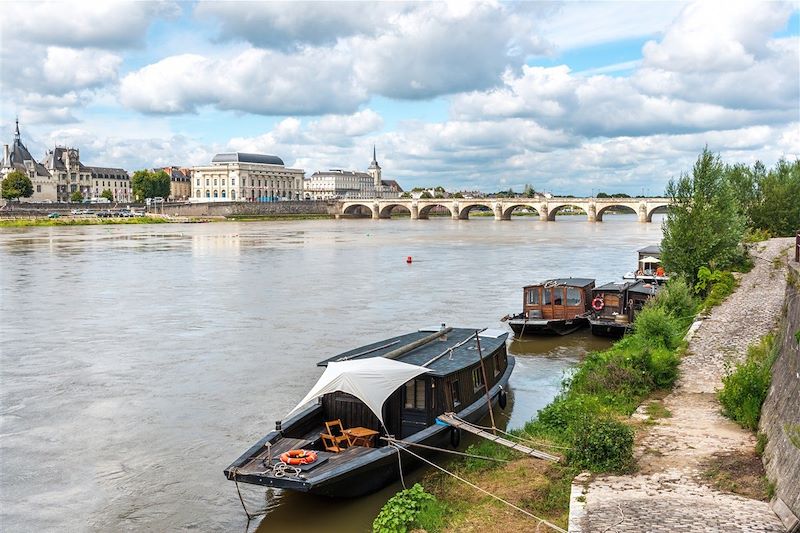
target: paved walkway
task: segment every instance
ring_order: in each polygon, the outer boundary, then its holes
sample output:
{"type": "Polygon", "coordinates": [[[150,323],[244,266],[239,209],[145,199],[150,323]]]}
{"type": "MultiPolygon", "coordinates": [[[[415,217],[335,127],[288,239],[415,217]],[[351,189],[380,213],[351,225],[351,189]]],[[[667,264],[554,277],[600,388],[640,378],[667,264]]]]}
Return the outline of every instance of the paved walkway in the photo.
{"type": "MultiPolygon", "coordinates": [[[[756,342],[776,325],[781,311],[785,288],[785,266],[776,269],[771,261],[794,241],[790,239],[773,239],[759,245],[754,252],[757,257],[754,269],[741,278],[739,289],[705,319],[690,340],[687,354],[680,364],[681,376],[674,390],[663,402],[672,415],[649,427],[636,445],[635,454],[639,469],[635,476],[604,476],[588,482],[579,476],[573,489],[569,532],[635,532],[758,531],[781,532],[786,531],[767,503],[717,491],[700,483],[701,463],[717,452],[752,452],[756,443],[753,435],[722,416],[715,392],[720,386],[726,362],[742,360],[750,344],[756,342]]],[[[633,417],[646,419],[643,405],[633,417]]]]}

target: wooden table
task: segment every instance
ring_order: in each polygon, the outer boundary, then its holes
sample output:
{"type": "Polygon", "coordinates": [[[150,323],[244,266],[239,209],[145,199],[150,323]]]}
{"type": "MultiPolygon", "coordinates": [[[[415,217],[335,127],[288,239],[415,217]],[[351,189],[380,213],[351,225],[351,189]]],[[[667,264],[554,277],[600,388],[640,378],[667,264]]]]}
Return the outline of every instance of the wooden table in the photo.
{"type": "Polygon", "coordinates": [[[355,427],[347,429],[343,430],[343,432],[351,437],[354,446],[374,447],[374,439],[380,432],[363,427],[355,427]]]}

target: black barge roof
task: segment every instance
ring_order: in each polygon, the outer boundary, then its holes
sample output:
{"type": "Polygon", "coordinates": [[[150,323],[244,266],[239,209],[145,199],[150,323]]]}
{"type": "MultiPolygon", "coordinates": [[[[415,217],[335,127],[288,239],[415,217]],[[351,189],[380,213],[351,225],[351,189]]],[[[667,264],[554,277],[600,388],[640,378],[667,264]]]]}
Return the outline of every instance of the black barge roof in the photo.
{"type": "MultiPolygon", "coordinates": [[[[472,365],[478,361],[478,349],[474,338],[465,343],[463,342],[475,334],[476,330],[467,328],[455,328],[447,334],[446,341],[436,339],[396,358],[399,361],[420,366],[443,353],[444,355],[428,366],[432,371],[428,375],[445,376],[472,365]]],[[[317,366],[326,366],[330,362],[354,359],[362,359],[382,356],[431,335],[438,330],[430,329],[413,332],[372,343],[340,354],[319,362],[317,366]]],[[[485,360],[505,344],[509,333],[499,330],[487,330],[480,334],[481,354],[485,360]]]]}
{"type": "Polygon", "coordinates": [[[627,291],[642,294],[646,294],[651,295],[656,293],[659,289],[659,285],[654,283],[648,282],[643,280],[639,280],[628,289],[627,291]]]}
{"type": "Polygon", "coordinates": [[[524,288],[549,284],[555,286],[566,286],[585,287],[595,282],[595,279],[583,278],[571,278],[557,278],[544,281],[539,283],[535,283],[527,286],[524,288]]]}
{"type": "Polygon", "coordinates": [[[661,253],[661,246],[659,245],[651,245],[644,248],[638,250],[639,255],[640,254],[647,255],[656,255],[661,253]]]}
{"type": "Polygon", "coordinates": [[[611,282],[595,288],[594,287],[593,292],[622,292],[628,288],[634,283],[630,282],[611,282]]]}

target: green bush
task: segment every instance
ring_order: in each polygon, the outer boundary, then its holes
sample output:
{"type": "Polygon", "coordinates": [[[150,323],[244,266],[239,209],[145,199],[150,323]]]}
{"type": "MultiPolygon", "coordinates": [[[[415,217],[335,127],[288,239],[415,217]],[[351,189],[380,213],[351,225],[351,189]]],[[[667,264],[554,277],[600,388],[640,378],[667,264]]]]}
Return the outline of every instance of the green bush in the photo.
{"type": "Polygon", "coordinates": [[[771,238],[770,232],[766,229],[752,228],[748,228],[745,232],[743,238],[743,243],[753,243],[765,241],[771,238]]]}
{"type": "Polygon", "coordinates": [[[653,384],[656,388],[665,389],[671,388],[678,376],[678,370],[680,359],[674,350],[670,350],[665,348],[654,348],[650,353],[648,368],[653,384]]]}
{"type": "Polygon", "coordinates": [[[425,522],[424,528],[431,532],[442,527],[444,506],[431,494],[426,492],[420,484],[416,483],[413,487],[399,492],[387,501],[373,522],[373,533],[405,533],[411,527],[424,527],[421,522],[425,522]]]}
{"type": "Polygon", "coordinates": [[[664,287],[660,289],[651,305],[663,310],[670,316],[678,319],[682,321],[690,321],[693,319],[697,309],[697,302],[692,290],[683,278],[673,278],[664,287]]]}
{"type": "Polygon", "coordinates": [[[680,342],[681,335],[680,326],[675,319],[669,316],[664,308],[653,305],[648,305],[638,313],[634,323],[634,331],[637,336],[651,344],[657,346],[663,346],[674,350],[680,342]]]}
{"type": "Polygon", "coordinates": [[[764,336],[758,345],[754,345],[749,348],[746,359],[723,377],[723,388],[718,394],[725,415],[739,423],[742,427],[755,431],[758,426],[762,404],[768,392],[771,380],[771,368],[776,355],[776,347],[773,335],[764,336]]]}
{"type": "Polygon", "coordinates": [[[568,458],[571,464],[595,471],[623,471],[632,465],[634,435],[633,428],[611,417],[600,417],[584,416],[577,423],[571,449],[568,454],[568,458]]]}

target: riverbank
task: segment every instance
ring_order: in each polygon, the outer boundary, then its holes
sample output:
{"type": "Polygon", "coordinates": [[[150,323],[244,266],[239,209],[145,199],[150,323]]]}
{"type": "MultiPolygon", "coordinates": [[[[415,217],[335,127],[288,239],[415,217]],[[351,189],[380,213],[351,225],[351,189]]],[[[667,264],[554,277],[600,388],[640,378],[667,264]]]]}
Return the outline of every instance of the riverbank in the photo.
{"type": "Polygon", "coordinates": [[[687,352],[680,365],[680,378],[674,391],[664,398],[640,405],[633,417],[642,427],[635,446],[636,472],[629,475],[592,477],[587,474],[576,479],[571,506],[570,531],[696,531],[701,525],[721,531],[784,531],[783,525],[767,504],[770,488],[764,481],[764,471],[756,452],[756,436],[723,416],[716,392],[721,387],[727,366],[743,360],[749,346],[756,343],[776,326],[784,301],[786,267],[784,253],[791,240],[773,239],[757,246],[754,269],[741,277],[739,288],[705,319],[689,342],[687,352]],[[670,414],[647,424],[647,410],[670,414]]]}
{"type": "Polygon", "coordinates": [[[27,217],[25,218],[12,218],[0,219],[0,228],[5,227],[36,227],[59,226],[76,226],[99,225],[142,224],[159,224],[177,222],[178,221],[160,217],[132,217],[128,218],[112,217],[107,218],[69,217],[50,218],[46,217],[27,217]]]}

